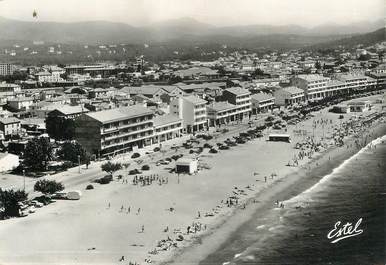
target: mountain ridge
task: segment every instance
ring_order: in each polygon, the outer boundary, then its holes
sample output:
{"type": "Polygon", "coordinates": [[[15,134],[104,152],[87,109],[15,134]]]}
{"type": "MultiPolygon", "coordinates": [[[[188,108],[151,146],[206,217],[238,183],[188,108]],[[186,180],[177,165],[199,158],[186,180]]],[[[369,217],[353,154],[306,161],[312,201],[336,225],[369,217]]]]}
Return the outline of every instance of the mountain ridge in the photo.
{"type": "Polygon", "coordinates": [[[200,22],[192,18],[188,17],[157,22],[149,25],[138,27],[132,26],[124,23],[104,21],[100,20],[94,21],[66,22],[68,23],[40,21],[35,22],[17,20],[0,17],[0,41],[12,40],[29,41],[39,40],[48,42],[63,43],[84,43],[90,44],[123,42],[136,44],[141,43],[161,42],[179,38],[183,39],[189,36],[210,37],[221,35],[242,38],[256,37],[277,34],[290,35],[292,34],[308,36],[323,36],[340,35],[344,36],[358,34],[374,31],[380,27],[381,22],[379,21],[349,25],[322,25],[312,28],[308,28],[297,25],[284,25],[280,26],[266,25],[252,25],[220,27],[200,22]]]}

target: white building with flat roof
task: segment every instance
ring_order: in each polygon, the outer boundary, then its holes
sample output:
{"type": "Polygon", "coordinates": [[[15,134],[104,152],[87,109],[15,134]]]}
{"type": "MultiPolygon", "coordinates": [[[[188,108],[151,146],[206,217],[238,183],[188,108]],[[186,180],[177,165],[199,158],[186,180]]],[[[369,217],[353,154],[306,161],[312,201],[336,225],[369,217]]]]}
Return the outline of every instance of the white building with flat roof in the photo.
{"type": "Polygon", "coordinates": [[[291,86],[293,87],[288,87],[277,89],[274,93],[275,100],[275,104],[279,106],[287,106],[292,105],[296,103],[300,103],[305,101],[305,95],[304,90],[301,89],[297,87],[291,86]]]}
{"type": "Polygon", "coordinates": [[[176,115],[182,119],[183,119],[183,125],[185,130],[189,133],[193,133],[207,128],[208,124],[206,105],[206,101],[202,99],[192,95],[188,96],[174,98],[170,103],[170,113],[176,115]]]}

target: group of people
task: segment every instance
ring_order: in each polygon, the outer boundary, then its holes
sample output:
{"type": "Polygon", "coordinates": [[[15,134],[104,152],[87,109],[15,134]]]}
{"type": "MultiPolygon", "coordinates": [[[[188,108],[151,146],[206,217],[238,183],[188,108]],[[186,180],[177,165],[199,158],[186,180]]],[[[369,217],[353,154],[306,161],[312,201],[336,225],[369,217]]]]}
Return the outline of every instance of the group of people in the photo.
{"type": "Polygon", "coordinates": [[[152,175],[142,176],[143,175],[139,176],[135,175],[132,182],[133,182],[134,185],[138,185],[139,184],[142,186],[147,186],[153,184],[153,182],[157,182],[158,184],[159,185],[168,184],[168,177],[164,177],[160,176],[157,174],[150,174],[152,175]]]}

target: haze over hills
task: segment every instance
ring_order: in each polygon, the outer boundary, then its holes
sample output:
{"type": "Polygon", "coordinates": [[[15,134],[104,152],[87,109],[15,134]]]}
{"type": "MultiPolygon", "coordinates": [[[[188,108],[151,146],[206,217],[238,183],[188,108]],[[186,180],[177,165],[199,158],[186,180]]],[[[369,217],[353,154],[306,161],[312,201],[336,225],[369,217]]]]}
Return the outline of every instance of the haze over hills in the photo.
{"type": "Polygon", "coordinates": [[[386,28],[384,27],[375,31],[363,34],[356,35],[341,39],[337,40],[320,43],[316,44],[311,48],[334,48],[338,46],[353,47],[359,44],[363,44],[365,46],[384,41],[386,41],[386,28]]]}
{"type": "Polygon", "coordinates": [[[305,36],[307,39],[315,37],[316,40],[322,40],[321,36],[329,36],[326,40],[332,40],[354,34],[370,32],[385,26],[383,21],[357,23],[349,25],[323,25],[313,28],[308,28],[296,25],[277,26],[269,25],[255,25],[224,27],[218,27],[199,22],[191,18],[184,18],[165,21],[142,27],[134,27],[127,24],[102,21],[76,22],[70,23],[48,22],[31,22],[15,20],[0,17],[0,41],[12,40],[25,41],[41,40],[42,41],[58,43],[85,43],[89,44],[106,43],[131,43],[136,44],[150,42],[160,42],[172,40],[185,40],[189,41],[193,38],[210,40],[223,39],[226,37],[235,38],[245,38],[250,39],[265,35],[296,35],[305,36]]]}

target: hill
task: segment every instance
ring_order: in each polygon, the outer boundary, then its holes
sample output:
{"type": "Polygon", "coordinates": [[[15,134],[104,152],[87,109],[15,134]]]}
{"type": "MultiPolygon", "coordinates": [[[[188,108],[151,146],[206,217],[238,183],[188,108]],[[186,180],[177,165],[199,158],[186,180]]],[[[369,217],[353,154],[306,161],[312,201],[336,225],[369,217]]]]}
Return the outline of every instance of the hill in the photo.
{"type": "Polygon", "coordinates": [[[89,44],[114,43],[133,43],[133,44],[161,42],[177,39],[186,41],[198,36],[210,39],[215,39],[219,36],[226,36],[234,38],[245,38],[245,39],[269,35],[300,35],[309,37],[312,36],[335,36],[334,38],[358,33],[369,32],[374,26],[379,24],[379,22],[369,23],[360,23],[356,25],[348,25],[344,26],[336,25],[326,25],[317,27],[311,29],[296,25],[275,26],[269,25],[254,25],[223,27],[218,27],[203,23],[191,18],[185,18],[170,20],[152,24],[145,27],[135,27],[122,23],[118,23],[102,21],[77,22],[73,23],[46,22],[32,21],[34,22],[13,20],[0,17],[0,41],[3,42],[9,40],[28,41],[32,41],[36,40],[55,43],[85,43],[89,44]]]}
{"type": "Polygon", "coordinates": [[[384,27],[382,28],[377,30],[369,33],[356,35],[344,38],[337,40],[325,42],[313,45],[311,48],[322,49],[331,49],[335,48],[339,46],[344,46],[348,48],[351,48],[358,45],[359,44],[361,44],[365,46],[369,46],[380,42],[386,41],[386,28],[384,27]]]}

